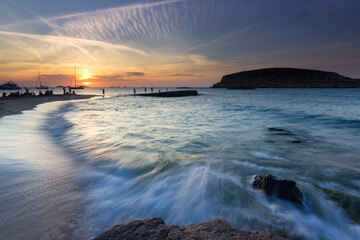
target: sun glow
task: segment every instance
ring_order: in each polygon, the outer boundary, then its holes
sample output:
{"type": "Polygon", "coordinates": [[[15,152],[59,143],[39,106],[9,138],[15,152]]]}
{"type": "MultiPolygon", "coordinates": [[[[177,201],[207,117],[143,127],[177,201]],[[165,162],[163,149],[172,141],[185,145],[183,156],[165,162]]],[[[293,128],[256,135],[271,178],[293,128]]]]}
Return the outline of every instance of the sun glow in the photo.
{"type": "Polygon", "coordinates": [[[82,80],[86,80],[92,77],[93,74],[88,71],[88,69],[85,69],[82,74],[81,77],[82,80]]]}
{"type": "Polygon", "coordinates": [[[90,85],[91,83],[89,82],[85,82],[82,84],[86,85],[90,85]]]}

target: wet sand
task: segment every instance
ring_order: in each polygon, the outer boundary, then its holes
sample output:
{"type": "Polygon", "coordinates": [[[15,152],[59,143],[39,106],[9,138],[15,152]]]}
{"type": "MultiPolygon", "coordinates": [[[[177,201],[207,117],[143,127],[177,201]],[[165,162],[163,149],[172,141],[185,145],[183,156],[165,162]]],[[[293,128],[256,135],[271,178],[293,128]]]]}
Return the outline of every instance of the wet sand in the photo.
{"type": "Polygon", "coordinates": [[[16,114],[20,114],[21,112],[26,110],[30,110],[34,108],[38,105],[43,103],[55,101],[62,101],[73,100],[88,99],[96,96],[98,95],[54,95],[50,96],[32,96],[10,97],[0,97],[0,118],[4,116],[16,114]]]}

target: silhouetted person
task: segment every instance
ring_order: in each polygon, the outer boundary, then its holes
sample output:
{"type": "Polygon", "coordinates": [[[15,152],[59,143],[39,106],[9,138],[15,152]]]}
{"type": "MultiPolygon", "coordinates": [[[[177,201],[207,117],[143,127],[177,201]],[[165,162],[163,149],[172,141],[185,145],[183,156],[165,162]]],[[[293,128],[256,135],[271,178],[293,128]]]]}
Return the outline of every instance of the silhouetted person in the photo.
{"type": "Polygon", "coordinates": [[[105,95],[105,89],[102,89],[102,94],[105,95]]]}
{"type": "Polygon", "coordinates": [[[43,94],[40,90],[39,92],[39,96],[43,95],[43,94]]]}
{"type": "Polygon", "coordinates": [[[147,91],[147,90],[148,89],[144,88],[146,94],[147,91]]]}
{"type": "Polygon", "coordinates": [[[69,93],[70,95],[71,93],[71,87],[70,86],[68,87],[69,93]]]}
{"type": "Polygon", "coordinates": [[[6,97],[7,96],[6,92],[3,92],[2,97],[6,97]]]}
{"type": "Polygon", "coordinates": [[[29,94],[29,92],[28,88],[25,87],[26,94],[29,94]]]}
{"type": "Polygon", "coordinates": [[[134,87],[134,94],[136,94],[136,89],[134,87]]]}
{"type": "Polygon", "coordinates": [[[63,92],[64,96],[66,93],[66,89],[67,88],[63,87],[63,92]]]}
{"type": "Polygon", "coordinates": [[[76,95],[75,91],[73,90],[72,94],[75,95],[76,95]]]}
{"type": "Polygon", "coordinates": [[[153,93],[153,87],[151,87],[151,93],[153,93]]]}

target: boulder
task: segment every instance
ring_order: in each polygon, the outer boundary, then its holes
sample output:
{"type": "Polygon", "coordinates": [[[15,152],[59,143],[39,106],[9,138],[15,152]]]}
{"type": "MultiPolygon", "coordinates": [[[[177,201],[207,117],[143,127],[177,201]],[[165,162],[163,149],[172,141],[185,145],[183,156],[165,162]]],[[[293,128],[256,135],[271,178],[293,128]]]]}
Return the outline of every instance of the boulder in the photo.
{"type": "Polygon", "coordinates": [[[122,223],[115,225],[109,229],[92,239],[95,240],[118,240],[122,239],[140,240],[145,239],[149,240],[184,239],[220,239],[257,240],[284,240],[285,238],[261,231],[243,231],[233,228],[224,220],[217,219],[207,222],[205,222],[184,226],[166,225],[161,218],[155,217],[156,218],[141,219],[126,223],[122,223]]]}
{"type": "Polygon", "coordinates": [[[266,176],[262,176],[256,175],[252,183],[252,187],[256,189],[260,189],[264,191],[269,196],[273,195],[279,198],[290,201],[298,205],[302,205],[303,198],[303,194],[297,186],[295,181],[287,180],[280,180],[278,179],[274,176],[270,174],[266,176]]]}

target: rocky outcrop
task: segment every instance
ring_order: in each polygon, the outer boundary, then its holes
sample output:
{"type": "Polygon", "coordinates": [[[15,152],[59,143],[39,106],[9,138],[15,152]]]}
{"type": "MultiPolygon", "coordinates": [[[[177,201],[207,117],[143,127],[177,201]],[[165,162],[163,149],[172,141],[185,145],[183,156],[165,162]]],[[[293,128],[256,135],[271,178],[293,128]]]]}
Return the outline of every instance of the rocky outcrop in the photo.
{"type": "Polygon", "coordinates": [[[175,97],[192,96],[197,96],[198,94],[199,93],[195,90],[184,90],[182,91],[170,91],[162,92],[148,93],[138,94],[134,94],[134,96],[141,96],[158,97],[175,97]]]}
{"type": "Polygon", "coordinates": [[[279,198],[290,201],[298,205],[302,205],[303,198],[303,194],[297,186],[295,181],[285,180],[278,180],[276,177],[269,174],[270,175],[264,176],[262,176],[256,175],[252,183],[253,188],[262,190],[268,195],[273,195],[279,198]]]}
{"type": "Polygon", "coordinates": [[[360,80],[342,76],[336,73],[323,71],[289,68],[269,68],[265,69],[262,69],[235,73],[223,76],[220,82],[213,85],[213,88],[249,89],[256,88],[355,88],[360,87],[360,80]]]}
{"type": "Polygon", "coordinates": [[[115,225],[109,229],[97,236],[92,240],[111,240],[130,239],[134,240],[138,239],[140,240],[145,239],[149,240],[182,239],[221,239],[255,240],[284,240],[285,238],[261,231],[241,231],[233,228],[224,220],[217,219],[212,221],[199,223],[185,226],[166,225],[161,218],[151,218],[147,219],[143,219],[115,225]]]}

